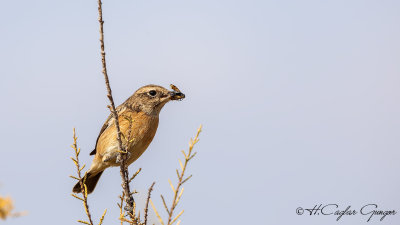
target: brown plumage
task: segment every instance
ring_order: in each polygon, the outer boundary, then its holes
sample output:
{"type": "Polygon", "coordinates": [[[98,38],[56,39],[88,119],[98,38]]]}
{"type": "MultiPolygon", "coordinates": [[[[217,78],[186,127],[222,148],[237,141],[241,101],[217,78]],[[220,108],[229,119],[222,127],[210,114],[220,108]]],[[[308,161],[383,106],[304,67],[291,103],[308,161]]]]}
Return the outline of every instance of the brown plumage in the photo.
{"type": "MultiPolygon", "coordinates": [[[[159,114],[164,105],[171,100],[179,100],[185,97],[184,93],[176,92],[177,88],[171,85],[175,91],[170,91],[160,86],[154,85],[148,85],[138,89],[132,96],[127,99],[124,103],[117,107],[118,119],[120,125],[120,129],[123,136],[123,144],[127,146],[127,150],[130,154],[126,164],[129,165],[139,158],[148,147],[155,136],[159,120],[159,114]]],[[[102,173],[107,168],[113,166],[120,166],[117,159],[119,154],[116,130],[113,117],[110,115],[101,129],[96,142],[95,148],[89,155],[95,155],[92,164],[85,177],[88,194],[93,191],[102,173]]],[[[79,193],[81,189],[79,181],[73,188],[73,192],[79,193]]]]}

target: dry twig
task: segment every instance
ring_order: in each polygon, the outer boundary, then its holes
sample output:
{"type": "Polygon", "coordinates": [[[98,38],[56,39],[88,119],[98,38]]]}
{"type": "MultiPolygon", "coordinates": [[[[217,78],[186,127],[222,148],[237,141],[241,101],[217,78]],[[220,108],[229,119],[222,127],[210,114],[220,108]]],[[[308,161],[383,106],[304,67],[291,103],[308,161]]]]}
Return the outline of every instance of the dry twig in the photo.
{"type": "Polygon", "coordinates": [[[120,152],[121,165],[120,166],[120,172],[122,180],[122,186],[124,190],[125,201],[127,206],[126,209],[130,212],[129,214],[132,220],[133,221],[137,221],[136,217],[133,212],[134,208],[134,200],[132,196],[130,191],[129,180],[129,175],[126,163],[127,157],[127,153],[126,149],[122,145],[121,133],[118,119],[118,115],[115,106],[114,102],[107,72],[105,47],[104,42],[104,32],[103,25],[104,23],[102,13],[102,1],[98,0],[98,10],[99,16],[98,20],[100,25],[100,42],[102,61],[103,73],[108,94],[107,94],[110,104],[109,108],[113,116],[117,132],[118,148],[120,152]]]}
{"type": "Polygon", "coordinates": [[[89,209],[89,208],[87,200],[87,188],[85,182],[82,178],[81,172],[84,167],[85,167],[85,163],[81,168],[80,166],[79,159],[79,155],[81,150],[77,145],[77,138],[75,128],[73,130],[73,145],[70,146],[74,149],[75,154],[75,158],[70,157],[76,166],[77,172],[78,177],[69,176],[72,178],[77,179],[78,179],[81,187],[81,190],[82,198],[81,198],[74,194],[70,194],[74,197],[82,201],[85,209],[85,212],[88,218],[89,222],[80,220],[77,221],[81,223],[93,225],[93,223],[89,209]]]}
{"type": "MultiPolygon", "coordinates": [[[[85,183],[86,176],[83,176],[84,178],[82,179],[82,175],[81,171],[85,168],[85,163],[81,168],[79,161],[79,155],[81,150],[77,145],[77,138],[75,128],[73,130],[73,144],[70,146],[74,149],[75,157],[75,158],[71,157],[72,160],[76,166],[77,171],[77,175],[78,177],[73,176],[69,176],[72,178],[78,180],[80,184],[82,197],[80,197],[74,194],[71,194],[72,196],[81,201],[82,201],[85,209],[85,212],[87,216],[89,221],[78,220],[78,222],[85,224],[92,225],[93,225],[91,214],[89,210],[88,202],[87,198],[88,194],[87,191],[87,187],[85,183]]],[[[101,225],[104,219],[105,213],[106,215],[106,209],[100,219],[99,225],[101,225]]]]}
{"type": "MultiPolygon", "coordinates": [[[[179,159],[179,164],[182,171],[177,170],[178,182],[176,189],[170,180],[168,180],[174,195],[170,208],[169,209],[162,194],[161,197],[163,204],[168,215],[168,219],[166,225],[171,225],[177,221],[179,217],[183,214],[184,210],[180,212],[173,218],[174,214],[174,210],[175,210],[185,189],[181,186],[193,176],[191,175],[184,179],[184,177],[188,162],[196,155],[196,152],[193,153],[193,148],[195,144],[199,141],[199,135],[202,129],[202,126],[200,126],[197,131],[195,138],[190,140],[189,147],[189,151],[186,153],[182,150],[185,160],[183,164],[179,159]]],[[[150,199],[150,203],[158,218],[160,223],[164,225],[164,222],[150,199]]],[[[177,223],[178,224],[180,223],[180,219],[177,223]]]]}
{"type": "Polygon", "coordinates": [[[155,184],[155,182],[153,182],[148,191],[148,194],[145,206],[144,213],[145,211],[144,218],[144,223],[142,224],[147,225],[148,209],[149,202],[151,195],[151,193],[155,184]]]}

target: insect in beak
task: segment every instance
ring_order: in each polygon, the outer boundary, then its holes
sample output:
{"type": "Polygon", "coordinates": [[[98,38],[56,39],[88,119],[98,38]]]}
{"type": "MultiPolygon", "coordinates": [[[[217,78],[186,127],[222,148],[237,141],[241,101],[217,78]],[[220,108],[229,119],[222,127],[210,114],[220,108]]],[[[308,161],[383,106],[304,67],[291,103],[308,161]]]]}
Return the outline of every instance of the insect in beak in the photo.
{"type": "Polygon", "coordinates": [[[170,85],[171,89],[173,89],[173,91],[169,92],[170,96],[171,96],[171,100],[181,100],[185,98],[185,94],[182,93],[175,85],[171,84],[170,85]]]}

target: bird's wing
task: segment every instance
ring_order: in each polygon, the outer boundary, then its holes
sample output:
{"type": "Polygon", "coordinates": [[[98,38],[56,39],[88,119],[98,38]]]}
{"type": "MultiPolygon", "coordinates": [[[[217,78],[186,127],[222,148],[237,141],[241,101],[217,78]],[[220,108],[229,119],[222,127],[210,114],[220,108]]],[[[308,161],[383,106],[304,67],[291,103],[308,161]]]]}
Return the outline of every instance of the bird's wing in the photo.
{"type": "MultiPolygon", "coordinates": [[[[114,119],[112,113],[108,116],[108,118],[107,119],[103,125],[98,136],[96,140],[95,148],[90,153],[90,155],[95,155],[97,151],[96,152],[97,144],[98,142],[100,137],[107,128],[114,124],[114,119]]],[[[122,105],[121,105],[116,108],[116,110],[118,115],[124,111],[127,110],[125,109],[127,108],[122,105]]]]}

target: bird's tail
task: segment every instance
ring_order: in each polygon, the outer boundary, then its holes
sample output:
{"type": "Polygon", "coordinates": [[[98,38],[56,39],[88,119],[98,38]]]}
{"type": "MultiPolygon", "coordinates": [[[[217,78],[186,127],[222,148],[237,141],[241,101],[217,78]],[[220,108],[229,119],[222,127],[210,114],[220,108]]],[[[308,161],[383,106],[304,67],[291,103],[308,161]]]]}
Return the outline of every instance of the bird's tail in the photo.
{"type": "MultiPolygon", "coordinates": [[[[83,176],[82,181],[86,181],[85,182],[87,188],[87,192],[88,194],[92,193],[95,188],[98,181],[103,172],[102,170],[101,172],[100,172],[96,174],[86,173],[84,177],[83,176]]],[[[78,193],[82,192],[81,191],[81,186],[79,180],[76,185],[73,188],[73,192],[78,193]]]]}

